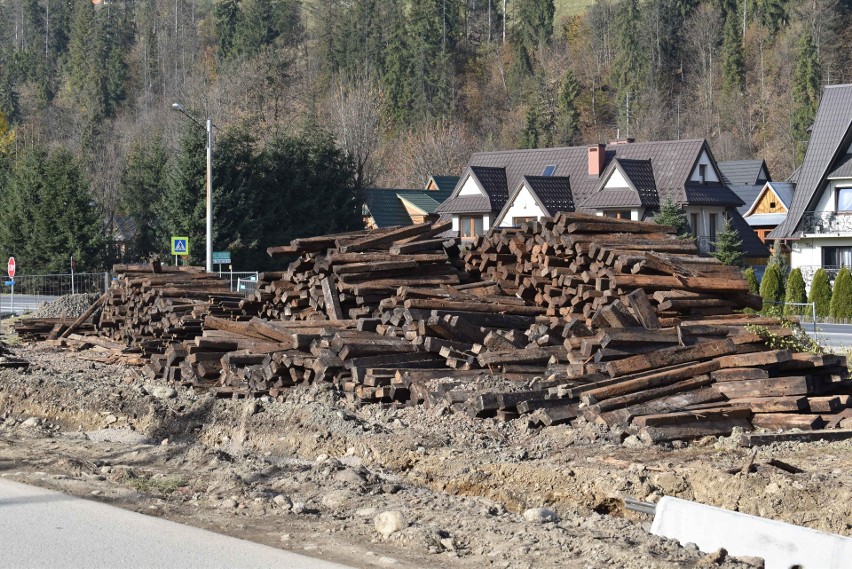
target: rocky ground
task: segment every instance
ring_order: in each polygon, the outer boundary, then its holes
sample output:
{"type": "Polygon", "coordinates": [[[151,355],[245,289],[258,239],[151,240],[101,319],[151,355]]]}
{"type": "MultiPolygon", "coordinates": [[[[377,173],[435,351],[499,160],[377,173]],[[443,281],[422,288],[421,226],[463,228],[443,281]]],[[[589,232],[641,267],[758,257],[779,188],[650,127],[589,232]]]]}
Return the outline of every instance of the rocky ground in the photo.
{"type": "Polygon", "coordinates": [[[504,424],[450,413],[442,408],[351,407],[327,385],[294,388],[284,400],[227,400],[143,381],[137,368],[98,363],[96,352],[68,353],[36,346],[16,346],[12,352],[33,362],[29,370],[0,370],[0,475],[357,567],[760,567],[762,561],[730,559],[648,534],[651,517],[624,510],[623,497],[652,501],[671,495],[851,536],[852,443],[782,444],[757,450],[755,472],[738,472],[752,455],[729,439],[710,438],[687,445],[649,447],[592,425],[531,430],[520,421],[504,424]],[[805,470],[794,475],[765,463],[772,457],[805,470]]]}

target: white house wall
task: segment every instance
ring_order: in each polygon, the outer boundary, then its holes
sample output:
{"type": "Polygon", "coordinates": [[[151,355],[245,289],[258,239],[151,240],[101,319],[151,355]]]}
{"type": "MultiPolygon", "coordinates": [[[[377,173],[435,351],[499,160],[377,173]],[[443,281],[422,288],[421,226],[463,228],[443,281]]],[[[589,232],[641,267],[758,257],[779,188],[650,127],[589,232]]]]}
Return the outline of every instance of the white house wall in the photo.
{"type": "Polygon", "coordinates": [[[694,169],[690,178],[691,181],[701,183],[702,179],[700,175],[700,165],[706,165],[705,177],[704,181],[709,182],[720,182],[711,161],[706,151],[703,151],[694,169]]]}
{"type": "Polygon", "coordinates": [[[836,191],[838,187],[847,188],[852,187],[852,181],[846,180],[838,180],[836,181],[830,181],[827,185],[822,195],[818,201],[814,211],[819,212],[832,212],[836,211],[836,191]]]}
{"type": "Polygon", "coordinates": [[[458,195],[462,196],[467,195],[483,195],[473,176],[469,174],[462,187],[458,195]]]}
{"type": "Polygon", "coordinates": [[[807,284],[810,285],[810,280],[816,267],[822,266],[822,248],[827,246],[838,247],[852,247],[852,237],[826,237],[822,238],[811,238],[796,240],[791,243],[791,268],[801,268],[807,284]],[[809,267],[813,268],[811,271],[804,268],[809,267]]]}
{"type": "Polygon", "coordinates": [[[698,228],[691,228],[698,237],[707,237],[710,235],[709,226],[710,214],[713,213],[717,214],[716,221],[716,235],[723,229],[724,223],[724,208],[718,207],[694,206],[685,206],[684,211],[691,226],[692,221],[692,213],[698,213],[698,228]]]}
{"type": "Polygon", "coordinates": [[[604,186],[604,189],[622,189],[630,187],[626,180],[622,174],[618,169],[614,169],[612,173],[604,186]]]}
{"type": "Polygon", "coordinates": [[[503,227],[513,226],[513,219],[517,217],[534,217],[539,219],[545,215],[533,197],[529,189],[524,185],[511,204],[504,217],[499,220],[498,226],[503,227]]]}

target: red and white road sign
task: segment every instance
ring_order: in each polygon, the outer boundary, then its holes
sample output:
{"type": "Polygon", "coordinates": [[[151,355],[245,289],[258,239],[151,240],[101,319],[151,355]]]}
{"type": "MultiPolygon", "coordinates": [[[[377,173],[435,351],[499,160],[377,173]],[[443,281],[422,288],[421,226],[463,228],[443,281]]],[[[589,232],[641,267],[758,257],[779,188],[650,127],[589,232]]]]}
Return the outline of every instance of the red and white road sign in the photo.
{"type": "Polygon", "coordinates": [[[8,261],[7,268],[7,272],[10,279],[14,278],[16,269],[15,257],[10,257],[8,261]]]}

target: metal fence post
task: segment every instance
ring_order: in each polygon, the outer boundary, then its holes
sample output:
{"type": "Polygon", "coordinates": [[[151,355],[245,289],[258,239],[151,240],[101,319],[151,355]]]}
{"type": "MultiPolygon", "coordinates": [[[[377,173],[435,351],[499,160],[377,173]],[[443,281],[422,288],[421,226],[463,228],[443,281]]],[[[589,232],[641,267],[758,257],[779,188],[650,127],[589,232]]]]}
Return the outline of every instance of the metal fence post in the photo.
{"type": "Polygon", "coordinates": [[[103,293],[107,292],[109,289],[109,271],[105,271],[104,274],[104,288],[103,293]]]}

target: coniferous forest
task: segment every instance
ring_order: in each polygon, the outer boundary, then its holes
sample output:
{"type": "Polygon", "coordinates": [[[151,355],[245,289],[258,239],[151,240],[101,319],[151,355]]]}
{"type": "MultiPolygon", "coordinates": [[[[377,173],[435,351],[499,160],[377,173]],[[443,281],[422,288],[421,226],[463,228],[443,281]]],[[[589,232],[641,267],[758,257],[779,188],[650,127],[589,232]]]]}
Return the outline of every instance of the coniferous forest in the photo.
{"type": "Polygon", "coordinates": [[[98,0],[0,0],[0,256],[15,254],[23,272],[62,271],[72,253],[80,270],[103,268],[112,262],[141,260],[167,249],[169,235],[189,235],[193,262],[203,258],[206,119],[214,121],[214,250],[231,250],[236,269],[268,267],[263,248],[301,236],[358,228],[363,187],[422,187],[429,174],[458,174],[474,150],[585,144],[629,137],[639,140],[707,138],[718,160],[765,157],[774,179],[785,179],[801,162],[823,85],[852,82],[852,0],[597,0],[591,4],[549,0],[98,0]],[[117,232],[130,237],[123,250],[112,243],[117,232]],[[195,121],[171,109],[175,101],[184,105],[195,121]]]}

